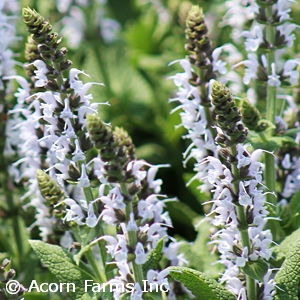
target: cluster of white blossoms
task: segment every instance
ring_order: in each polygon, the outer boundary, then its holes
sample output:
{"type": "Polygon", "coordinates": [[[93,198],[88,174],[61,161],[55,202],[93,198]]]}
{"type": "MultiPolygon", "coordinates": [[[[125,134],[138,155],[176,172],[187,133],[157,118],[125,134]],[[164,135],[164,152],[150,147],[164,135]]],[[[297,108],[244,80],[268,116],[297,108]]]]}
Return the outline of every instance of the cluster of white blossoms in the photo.
{"type": "MultiPolygon", "coordinates": [[[[264,230],[267,218],[268,212],[266,208],[266,202],[265,195],[262,189],[262,171],[263,165],[257,160],[263,151],[259,149],[254,151],[252,155],[246,150],[244,145],[239,144],[237,147],[237,168],[244,178],[239,179],[238,188],[234,185],[234,176],[229,168],[222,164],[220,160],[214,157],[208,157],[202,160],[202,164],[207,163],[208,173],[207,178],[208,182],[214,186],[214,200],[212,200],[213,206],[210,215],[215,216],[211,223],[221,229],[212,237],[220,239],[217,242],[220,255],[220,262],[226,266],[226,270],[221,278],[221,282],[225,282],[229,290],[238,296],[238,299],[246,300],[246,287],[243,285],[242,280],[239,276],[240,272],[239,267],[243,267],[248,263],[257,261],[261,258],[268,261],[271,256],[271,251],[269,247],[272,242],[272,236],[269,230],[264,230]],[[240,231],[241,221],[236,207],[241,207],[245,213],[246,211],[247,231],[249,237],[250,247],[243,246],[241,229],[240,231]]],[[[271,290],[269,281],[268,285],[264,285],[264,299],[269,299],[268,297],[274,295],[274,284],[271,290]]]]}
{"type": "MultiPolygon", "coordinates": [[[[117,283],[124,284],[134,282],[134,268],[130,262],[130,256],[134,255],[134,264],[138,265],[142,265],[146,263],[148,259],[148,254],[152,249],[156,247],[158,242],[162,239],[168,240],[167,227],[172,226],[171,221],[167,212],[162,212],[165,206],[164,202],[172,199],[159,200],[167,196],[153,193],[146,195],[138,199],[136,212],[131,212],[127,222],[123,217],[126,213],[126,200],[122,192],[119,184],[114,184],[107,195],[101,195],[97,201],[101,201],[105,205],[100,217],[106,223],[113,226],[117,224],[121,229],[120,233],[114,237],[110,235],[104,235],[99,239],[107,241],[107,251],[115,262],[119,270],[119,276],[110,280],[110,283],[117,283]],[[135,238],[135,242],[132,244],[131,232],[135,238]]],[[[146,171],[138,170],[146,163],[141,161],[136,161],[131,165],[136,179],[135,184],[139,184],[141,180],[146,180],[145,184],[152,190],[154,189],[157,193],[160,191],[161,180],[153,180],[159,166],[152,166],[146,171]]],[[[166,289],[170,289],[168,281],[166,277],[169,273],[168,269],[160,272],[149,268],[146,275],[147,284],[155,283],[159,284],[164,284],[166,289]]],[[[162,251],[173,266],[183,262],[182,257],[177,255],[178,246],[178,242],[172,242],[167,247],[164,240],[164,245],[162,251]]],[[[144,289],[139,282],[135,282],[135,287],[130,299],[142,299],[143,295],[144,289]]],[[[114,293],[114,298],[119,299],[121,291],[116,290],[114,293]]],[[[102,194],[104,189],[104,183],[100,188],[102,194]]]]}
{"type": "Polygon", "coordinates": [[[254,19],[254,14],[258,12],[258,6],[254,0],[229,0],[225,2],[226,12],[223,18],[221,25],[223,26],[228,25],[232,27],[232,36],[234,40],[240,39],[243,30],[246,22],[254,19]]]}
{"type": "Polygon", "coordinates": [[[248,59],[236,65],[244,64],[246,68],[244,78],[244,82],[247,86],[251,80],[263,79],[265,76],[268,85],[278,87],[280,86],[283,80],[288,80],[291,85],[296,84],[298,81],[299,74],[296,68],[299,64],[299,59],[294,59],[286,60],[282,59],[287,47],[292,47],[295,39],[293,31],[299,26],[291,22],[290,14],[292,1],[284,0],[279,0],[270,7],[270,12],[272,15],[272,25],[267,25],[267,21],[266,16],[261,13],[259,6],[255,3],[254,8],[255,18],[249,31],[244,31],[240,34],[245,38],[245,48],[248,53],[248,59]],[[257,55],[257,49],[269,51],[267,50],[274,51],[275,59],[271,66],[272,72],[268,74],[267,54],[257,55]],[[267,36],[267,32],[266,28],[271,26],[274,33],[274,37],[267,36]]]}
{"type": "MultiPolygon", "coordinates": [[[[104,234],[98,239],[106,242],[106,249],[112,259],[111,263],[116,264],[120,274],[108,282],[120,284],[134,283],[135,287],[131,294],[131,299],[143,299],[143,294],[147,291],[142,286],[143,275],[142,266],[147,263],[150,251],[158,247],[168,260],[170,264],[179,264],[185,260],[180,256],[176,256],[179,244],[173,241],[169,242],[167,228],[172,226],[168,213],[164,211],[165,201],[173,201],[177,199],[167,199],[165,195],[160,194],[162,179],[154,179],[159,167],[167,167],[168,165],[153,166],[141,160],[136,160],[131,149],[131,141],[118,131],[112,132],[109,126],[101,121],[97,116],[90,115],[87,120],[87,126],[90,137],[99,150],[99,156],[93,159],[94,171],[101,184],[99,188],[99,197],[89,203],[87,222],[95,225],[100,221],[111,226],[118,228],[116,236],[104,234]],[[93,210],[93,204],[102,203],[101,213],[97,216],[93,210]],[[122,145],[127,145],[127,151],[122,145]]],[[[155,268],[146,269],[147,284],[164,282],[168,288],[168,282],[165,277],[170,273],[166,270],[159,273],[155,268]]],[[[120,299],[122,291],[115,289],[114,294],[115,299],[120,299]]]]}
{"type": "MultiPolygon", "coordinates": [[[[85,115],[89,113],[94,113],[98,104],[91,104],[92,95],[87,95],[88,90],[92,85],[92,83],[83,84],[78,78],[77,75],[82,72],[74,68],[70,70],[68,81],[76,97],[72,99],[71,104],[67,97],[63,102],[59,93],[50,91],[40,92],[30,95],[30,88],[26,80],[19,76],[10,76],[9,78],[15,78],[21,86],[15,95],[17,99],[17,104],[9,113],[14,116],[9,120],[6,130],[7,132],[6,154],[13,154],[15,150],[20,158],[10,169],[17,182],[23,179],[27,179],[28,187],[28,191],[21,199],[31,198],[29,205],[33,206],[37,209],[36,221],[33,225],[39,226],[43,239],[47,239],[47,236],[52,233],[52,219],[45,204],[42,196],[39,191],[36,176],[36,169],[48,169],[50,176],[56,180],[64,191],[65,195],[75,195],[77,200],[81,196],[80,187],[90,185],[86,178],[86,169],[83,163],[77,186],[65,185],[64,180],[69,178],[68,167],[79,161],[85,161],[85,156],[80,145],[79,138],[76,134],[85,127],[85,115]],[[71,105],[76,102],[76,107],[71,105]]],[[[36,60],[33,64],[37,68],[35,72],[36,76],[35,87],[42,87],[47,83],[47,79],[46,75],[48,71],[45,63],[41,60],[36,60]]],[[[83,135],[82,140],[86,139],[83,135]]]]}
{"type": "MultiPolygon", "coordinates": [[[[217,149],[211,129],[211,124],[208,123],[205,111],[199,91],[199,88],[190,83],[193,70],[190,62],[186,58],[178,61],[184,70],[182,73],[178,73],[174,76],[171,77],[178,88],[177,97],[170,99],[169,102],[179,102],[179,105],[170,112],[173,113],[178,110],[183,110],[180,112],[181,124],[177,126],[177,128],[182,126],[189,132],[182,138],[191,140],[191,144],[183,154],[184,160],[184,166],[192,158],[198,161],[205,157],[210,153],[216,154],[217,149]]],[[[212,63],[213,71],[219,74],[223,74],[227,72],[223,62],[218,59],[222,49],[218,48],[213,51],[212,56],[213,60],[212,63]]],[[[196,178],[200,180],[205,176],[204,170],[200,164],[196,163],[194,168],[197,173],[194,179],[196,178]]],[[[201,187],[202,191],[211,189],[209,185],[203,184],[201,187]]],[[[206,93],[210,93],[209,88],[206,93]]]]}

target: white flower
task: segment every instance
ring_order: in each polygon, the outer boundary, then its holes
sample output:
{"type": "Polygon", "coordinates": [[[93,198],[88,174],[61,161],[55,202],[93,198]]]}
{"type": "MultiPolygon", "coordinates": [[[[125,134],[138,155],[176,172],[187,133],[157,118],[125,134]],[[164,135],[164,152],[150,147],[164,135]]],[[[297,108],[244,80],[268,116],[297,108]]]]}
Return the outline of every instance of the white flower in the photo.
{"type": "Polygon", "coordinates": [[[255,55],[251,54],[248,54],[248,60],[243,61],[233,66],[234,67],[236,67],[242,64],[243,64],[247,67],[246,68],[243,80],[244,84],[248,85],[250,83],[251,79],[257,79],[257,75],[256,75],[259,64],[255,55]]]}
{"type": "Polygon", "coordinates": [[[141,181],[147,176],[147,172],[143,170],[144,171],[139,170],[145,165],[149,165],[144,161],[140,160],[135,160],[137,161],[133,161],[129,162],[126,168],[126,171],[131,173],[136,179],[136,184],[140,185],[141,181]]]}
{"type": "Polygon", "coordinates": [[[35,60],[32,64],[38,69],[33,72],[36,74],[35,78],[38,79],[35,83],[35,86],[38,87],[44,87],[48,81],[46,74],[50,71],[47,68],[45,62],[41,60],[35,60]]]}
{"type": "Polygon", "coordinates": [[[93,228],[96,226],[100,218],[101,217],[97,218],[94,212],[93,206],[94,202],[95,201],[91,202],[90,202],[88,206],[88,213],[85,223],[88,227],[93,228]]]}
{"type": "Polygon", "coordinates": [[[138,264],[144,264],[147,260],[148,259],[147,254],[145,254],[144,248],[142,244],[139,242],[138,242],[135,248],[134,255],[135,253],[135,263],[138,264]]]}
{"type": "Polygon", "coordinates": [[[128,230],[126,231],[138,231],[138,227],[134,218],[134,214],[132,213],[130,213],[130,215],[127,225],[126,229],[128,230]]]}
{"type": "Polygon", "coordinates": [[[244,267],[246,264],[247,261],[248,263],[248,248],[246,247],[244,247],[242,253],[241,257],[237,257],[236,261],[236,265],[240,267],[244,267]]]}
{"type": "Polygon", "coordinates": [[[170,289],[169,286],[168,280],[166,277],[169,275],[170,271],[166,269],[162,271],[158,272],[151,269],[147,272],[147,276],[146,276],[148,284],[149,283],[156,283],[159,285],[164,285],[164,289],[170,289]]]}
{"type": "Polygon", "coordinates": [[[142,290],[139,283],[135,283],[134,288],[134,289],[131,294],[130,296],[130,300],[143,300],[142,294],[143,294],[142,290]]]}
{"type": "Polygon", "coordinates": [[[252,32],[247,31],[243,31],[242,34],[246,39],[245,46],[246,51],[249,51],[256,52],[260,45],[263,41],[263,32],[261,26],[257,25],[255,25],[252,30],[252,32]]]}
{"type": "Polygon", "coordinates": [[[291,34],[295,29],[299,27],[298,25],[291,23],[285,23],[277,27],[278,31],[279,29],[280,34],[284,36],[287,47],[292,47],[293,44],[295,39],[295,35],[293,34],[291,34]]]}
{"type": "Polygon", "coordinates": [[[81,175],[79,179],[78,180],[77,186],[81,188],[89,187],[90,185],[90,181],[86,172],[86,168],[84,164],[82,164],[81,169],[81,175]]]}
{"type": "Polygon", "coordinates": [[[239,183],[239,204],[245,206],[250,205],[252,204],[252,200],[250,196],[247,193],[245,189],[244,183],[241,180],[239,183]]]}
{"type": "Polygon", "coordinates": [[[283,70],[283,76],[287,76],[291,79],[290,80],[291,85],[297,84],[298,83],[299,73],[297,69],[295,71],[295,67],[296,68],[298,64],[299,66],[299,61],[297,60],[290,59],[285,62],[283,70]]]}
{"type": "Polygon", "coordinates": [[[220,74],[226,74],[227,70],[225,66],[226,66],[226,62],[224,62],[218,59],[220,54],[221,54],[222,50],[224,46],[222,47],[215,48],[213,52],[212,51],[212,56],[213,60],[212,63],[213,67],[213,71],[217,71],[220,74]]]}
{"type": "Polygon", "coordinates": [[[70,198],[68,198],[61,202],[55,206],[55,207],[64,203],[70,207],[69,209],[67,208],[66,210],[67,212],[64,218],[62,219],[65,221],[74,221],[79,225],[83,225],[82,219],[86,216],[85,215],[82,210],[80,206],[72,199],[70,198]]]}
{"type": "Polygon", "coordinates": [[[279,21],[282,22],[284,21],[289,20],[290,17],[289,14],[291,10],[290,8],[291,4],[294,1],[284,0],[278,0],[276,4],[273,5],[273,10],[277,10],[277,14],[280,18],[279,21]]]}
{"type": "Polygon", "coordinates": [[[281,165],[284,167],[282,168],[289,169],[293,166],[292,165],[290,158],[290,154],[288,153],[286,153],[283,160],[282,159],[281,165]]]}
{"type": "Polygon", "coordinates": [[[70,119],[74,117],[74,115],[71,110],[69,106],[69,99],[67,98],[63,100],[65,101],[64,102],[65,106],[63,110],[60,115],[61,118],[68,118],[70,119]]]}
{"type": "Polygon", "coordinates": [[[268,75],[268,85],[277,87],[280,86],[281,83],[279,79],[280,77],[280,76],[276,74],[276,70],[275,63],[272,63],[271,66],[272,74],[270,75],[268,75]]]}
{"type": "Polygon", "coordinates": [[[80,148],[79,142],[77,138],[75,141],[75,147],[76,147],[74,152],[72,153],[73,157],[72,160],[75,162],[79,161],[83,161],[85,160],[85,156],[81,149],[80,148]]]}

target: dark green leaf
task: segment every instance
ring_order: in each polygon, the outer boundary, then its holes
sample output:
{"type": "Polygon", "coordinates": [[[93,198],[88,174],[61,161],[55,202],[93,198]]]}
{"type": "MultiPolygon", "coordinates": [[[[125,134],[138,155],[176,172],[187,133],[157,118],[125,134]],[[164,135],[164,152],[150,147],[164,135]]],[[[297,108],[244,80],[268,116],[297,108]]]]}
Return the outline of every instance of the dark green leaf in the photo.
{"type": "Polygon", "coordinates": [[[184,286],[190,290],[197,299],[214,300],[234,300],[237,298],[227,290],[227,289],[212,278],[198,271],[191,269],[183,267],[169,267],[171,277],[172,277],[176,280],[180,281],[184,286]]]}
{"type": "Polygon", "coordinates": [[[94,278],[84,270],[77,266],[73,260],[69,256],[61,247],[55,245],[51,245],[37,240],[30,240],[30,244],[37,255],[46,266],[57,278],[61,283],[71,283],[75,284],[76,292],[70,294],[74,299],[79,300],[83,299],[84,295],[89,296],[85,291],[85,280],[94,280],[94,278]]]}

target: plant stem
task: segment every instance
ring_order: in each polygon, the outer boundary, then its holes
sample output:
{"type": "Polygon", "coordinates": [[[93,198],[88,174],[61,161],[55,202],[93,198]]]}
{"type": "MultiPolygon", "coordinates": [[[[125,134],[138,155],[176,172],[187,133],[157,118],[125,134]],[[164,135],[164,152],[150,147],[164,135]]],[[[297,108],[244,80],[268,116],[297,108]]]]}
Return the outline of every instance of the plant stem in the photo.
{"type": "MultiPolygon", "coordinates": [[[[205,116],[207,121],[207,127],[211,133],[212,137],[215,138],[216,134],[215,130],[211,127],[214,125],[214,120],[213,120],[211,112],[208,106],[206,105],[202,106],[204,107],[205,116]]],[[[207,93],[208,93],[207,89],[203,83],[204,81],[205,83],[205,75],[203,69],[199,68],[199,77],[202,83],[199,87],[198,87],[201,99],[205,99],[207,97],[207,93]]]]}
{"type": "MultiPolygon", "coordinates": [[[[104,244],[101,242],[99,244],[98,242],[100,254],[102,262],[102,267],[105,271],[106,261],[105,259],[107,254],[106,251],[104,244]]],[[[87,203],[88,203],[94,199],[93,196],[92,192],[90,187],[86,187],[88,188],[83,188],[87,203]]],[[[98,225],[96,227],[96,232],[98,237],[100,236],[104,236],[105,234],[103,227],[104,225],[102,220],[100,220],[98,225]]]]}
{"type": "MultiPolygon", "coordinates": [[[[138,282],[142,287],[143,281],[143,274],[142,265],[138,264],[134,261],[132,262],[133,268],[133,273],[135,281],[136,282],[138,282]]],[[[133,248],[135,248],[135,247],[137,243],[137,235],[135,231],[127,231],[129,246],[133,248]]],[[[130,202],[126,204],[126,221],[128,221],[130,217],[130,214],[133,213],[133,208],[131,200],[130,202]]],[[[121,191],[124,195],[129,195],[128,189],[126,183],[120,183],[121,191]]]]}
{"type": "MultiPolygon", "coordinates": [[[[238,229],[239,229],[241,236],[242,248],[247,247],[248,249],[248,253],[251,253],[251,243],[248,232],[248,224],[246,218],[246,214],[244,209],[243,206],[237,205],[236,204],[237,215],[239,223],[238,229]]],[[[246,282],[248,299],[251,300],[256,300],[257,298],[256,284],[254,279],[246,274],[246,282]]],[[[232,163],[232,172],[234,176],[234,182],[233,182],[235,194],[239,196],[239,182],[237,179],[241,178],[240,177],[239,171],[236,165],[232,163]]],[[[234,146],[231,146],[231,154],[235,157],[237,153],[235,144],[234,146]]]]}
{"type": "MultiPolygon", "coordinates": [[[[272,10],[272,6],[268,6],[266,9],[266,13],[269,23],[266,28],[267,40],[269,43],[271,48],[267,55],[268,73],[269,75],[273,73],[271,67],[274,62],[275,64],[275,51],[274,53],[275,32],[274,27],[271,21],[272,15],[273,14],[272,10]]],[[[268,153],[265,153],[265,179],[266,185],[270,192],[274,192],[276,185],[276,180],[275,163],[274,156],[268,153]]],[[[274,124],[275,124],[276,109],[276,86],[267,85],[267,93],[266,112],[266,116],[267,120],[274,124]]],[[[271,203],[276,204],[277,201],[275,195],[269,193],[265,196],[267,197],[267,202],[271,203]]],[[[269,129],[266,134],[268,139],[274,135],[274,129],[269,129]]]]}
{"type": "MultiPolygon", "coordinates": [[[[92,268],[95,273],[96,276],[100,283],[105,283],[107,280],[105,275],[101,270],[99,267],[99,265],[96,260],[94,255],[91,249],[88,249],[85,253],[85,255],[92,268]]],[[[72,231],[73,234],[78,242],[81,242],[81,238],[78,232],[77,228],[73,228],[72,231]]]]}
{"type": "MultiPolygon", "coordinates": [[[[105,270],[106,262],[105,257],[106,259],[106,250],[104,245],[101,241],[99,244],[98,242],[101,259],[102,265],[103,270],[105,270]]],[[[87,203],[88,204],[95,199],[94,198],[92,191],[90,187],[86,187],[84,188],[83,189],[84,193],[87,203]]],[[[103,228],[103,224],[101,220],[99,226],[97,226],[97,235],[102,236],[106,235],[105,234],[103,228]]],[[[92,253],[91,250],[90,249],[87,253],[87,257],[93,268],[93,265],[91,264],[95,264],[94,257],[92,253]],[[90,251],[91,253],[88,253],[90,251]]],[[[104,277],[104,281],[102,282],[106,282],[106,275],[100,270],[102,280],[104,277]]],[[[78,162],[78,164],[80,167],[81,170],[83,164],[82,162],[78,162]]],[[[99,269],[98,265],[97,268],[98,269],[99,269]]]]}

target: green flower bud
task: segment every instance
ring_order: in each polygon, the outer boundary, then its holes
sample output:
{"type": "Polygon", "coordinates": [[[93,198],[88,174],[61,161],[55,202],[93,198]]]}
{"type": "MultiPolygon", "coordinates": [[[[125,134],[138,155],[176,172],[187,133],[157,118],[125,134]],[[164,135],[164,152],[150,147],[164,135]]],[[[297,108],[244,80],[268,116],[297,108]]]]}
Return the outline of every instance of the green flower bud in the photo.
{"type": "Polygon", "coordinates": [[[185,30],[187,42],[185,48],[188,54],[187,58],[191,64],[200,69],[200,72],[192,72],[192,78],[189,80],[192,85],[199,87],[201,101],[201,105],[208,107],[212,106],[211,105],[208,93],[208,83],[211,79],[215,78],[215,73],[213,72],[212,59],[212,49],[210,40],[207,35],[208,29],[205,23],[204,15],[202,9],[197,5],[192,7],[188,14],[186,21],[186,30],[185,30]]]}
{"type": "Polygon", "coordinates": [[[112,131],[110,127],[111,126],[106,125],[99,117],[93,114],[89,114],[87,117],[87,127],[86,127],[89,133],[90,139],[93,141],[96,148],[99,149],[106,147],[111,140],[112,136],[112,131]]]}
{"type": "Polygon", "coordinates": [[[245,98],[242,102],[241,113],[242,111],[242,120],[245,126],[246,126],[251,130],[257,131],[259,126],[258,122],[260,121],[260,114],[258,110],[246,99],[245,98]]]}
{"type": "Polygon", "coordinates": [[[41,170],[37,170],[36,173],[39,189],[42,195],[47,202],[51,206],[56,204],[65,198],[64,193],[56,182],[47,174],[43,171],[41,170]]]}
{"type": "Polygon", "coordinates": [[[244,142],[247,136],[247,129],[243,125],[238,123],[241,119],[240,110],[236,106],[233,98],[230,92],[225,85],[219,82],[214,81],[212,88],[212,102],[214,106],[214,112],[216,115],[216,120],[219,126],[226,135],[230,137],[230,139],[233,144],[240,143],[244,142]]]}
{"type": "Polygon", "coordinates": [[[120,140],[120,144],[121,146],[125,146],[130,159],[131,160],[135,160],[135,147],[130,136],[128,134],[123,128],[116,127],[114,130],[114,135],[120,140]]]}
{"type": "Polygon", "coordinates": [[[59,63],[57,68],[61,65],[63,68],[56,71],[60,72],[66,70],[71,65],[71,61],[66,61],[65,57],[68,49],[64,48],[57,50],[57,48],[61,41],[57,33],[51,33],[52,29],[51,24],[47,21],[38,13],[34,10],[28,7],[23,9],[23,20],[26,25],[29,32],[32,33],[32,38],[38,45],[38,51],[43,60],[50,60],[53,62],[59,63]]]}
{"type": "Polygon", "coordinates": [[[188,53],[188,58],[192,64],[198,67],[212,70],[211,63],[211,52],[212,52],[210,40],[208,36],[206,36],[208,30],[205,23],[204,16],[202,9],[198,6],[192,6],[192,7],[187,17],[186,22],[186,28],[185,32],[186,34],[186,38],[188,42],[185,46],[185,48],[188,53]]]}

